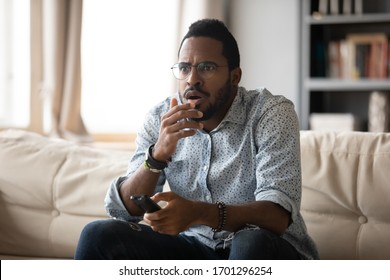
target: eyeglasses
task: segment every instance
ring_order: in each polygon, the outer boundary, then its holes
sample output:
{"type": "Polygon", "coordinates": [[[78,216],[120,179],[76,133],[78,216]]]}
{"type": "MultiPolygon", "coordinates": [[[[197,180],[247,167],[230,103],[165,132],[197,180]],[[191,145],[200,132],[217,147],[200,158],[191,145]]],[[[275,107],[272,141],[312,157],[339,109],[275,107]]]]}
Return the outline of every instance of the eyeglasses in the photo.
{"type": "Polygon", "coordinates": [[[206,79],[210,79],[216,72],[218,67],[227,67],[227,65],[220,66],[213,62],[202,62],[196,65],[192,65],[188,63],[181,62],[176,64],[171,67],[174,77],[179,80],[183,80],[187,78],[190,74],[192,70],[192,68],[196,68],[198,74],[201,78],[206,79]]]}

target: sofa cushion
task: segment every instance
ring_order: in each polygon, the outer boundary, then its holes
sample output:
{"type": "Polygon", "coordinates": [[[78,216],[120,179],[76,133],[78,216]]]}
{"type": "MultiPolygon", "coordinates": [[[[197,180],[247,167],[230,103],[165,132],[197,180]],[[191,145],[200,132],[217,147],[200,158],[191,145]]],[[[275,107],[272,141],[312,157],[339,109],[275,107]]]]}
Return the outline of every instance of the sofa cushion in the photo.
{"type": "MultiPolygon", "coordinates": [[[[35,258],[72,258],[81,231],[85,224],[93,220],[108,217],[103,207],[103,200],[107,189],[112,180],[125,173],[132,150],[125,152],[97,149],[77,145],[66,141],[47,138],[37,134],[20,131],[10,130],[0,132],[0,256],[35,258]]],[[[302,212],[310,234],[318,246],[320,257],[324,259],[390,259],[390,213],[389,209],[390,195],[390,134],[381,134],[354,132],[343,132],[301,131],[302,180],[303,184],[302,203],[302,212]]]]}
{"type": "Polygon", "coordinates": [[[309,232],[317,244],[321,258],[326,259],[390,259],[390,212],[389,208],[390,198],[390,133],[339,132],[301,131],[302,181],[303,185],[302,204],[302,210],[309,232]]]}
{"type": "Polygon", "coordinates": [[[38,134],[16,130],[0,131],[0,218],[1,222],[0,233],[1,254],[50,258],[72,258],[81,231],[85,224],[95,219],[108,217],[105,212],[103,200],[109,185],[114,178],[125,173],[131,152],[97,149],[79,145],[63,140],[47,138],[38,134]]]}

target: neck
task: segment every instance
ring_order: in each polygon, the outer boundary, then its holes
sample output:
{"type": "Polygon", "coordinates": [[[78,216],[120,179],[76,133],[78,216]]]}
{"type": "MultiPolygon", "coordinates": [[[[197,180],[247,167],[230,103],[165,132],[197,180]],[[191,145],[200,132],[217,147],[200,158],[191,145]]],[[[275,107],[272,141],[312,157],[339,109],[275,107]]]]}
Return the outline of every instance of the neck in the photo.
{"type": "Polygon", "coordinates": [[[231,96],[231,97],[228,102],[227,101],[223,108],[221,108],[219,112],[214,115],[209,119],[203,122],[204,126],[203,130],[208,133],[210,132],[219,126],[219,125],[225,117],[234,101],[236,96],[237,96],[237,89],[231,96]]]}

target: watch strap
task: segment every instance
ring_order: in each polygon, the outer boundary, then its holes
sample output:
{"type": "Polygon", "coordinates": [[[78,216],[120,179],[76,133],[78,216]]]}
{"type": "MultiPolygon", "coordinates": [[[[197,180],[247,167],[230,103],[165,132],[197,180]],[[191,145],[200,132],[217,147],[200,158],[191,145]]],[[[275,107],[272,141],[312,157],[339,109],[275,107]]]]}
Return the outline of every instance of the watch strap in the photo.
{"type": "Polygon", "coordinates": [[[152,154],[154,146],[154,144],[153,144],[151,145],[150,145],[147,151],[145,159],[145,164],[144,162],[145,167],[149,169],[153,172],[160,172],[168,166],[168,163],[169,161],[164,162],[156,160],[153,158],[152,154]]]}

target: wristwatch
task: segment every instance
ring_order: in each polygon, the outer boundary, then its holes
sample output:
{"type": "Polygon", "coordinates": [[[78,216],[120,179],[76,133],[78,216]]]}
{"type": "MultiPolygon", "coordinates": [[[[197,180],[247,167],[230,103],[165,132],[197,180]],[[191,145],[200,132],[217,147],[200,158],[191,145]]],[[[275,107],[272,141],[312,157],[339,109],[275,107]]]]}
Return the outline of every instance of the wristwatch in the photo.
{"type": "Polygon", "coordinates": [[[153,145],[150,145],[145,156],[145,158],[144,167],[155,173],[161,173],[163,169],[164,169],[167,167],[170,160],[169,160],[165,162],[159,161],[154,159],[152,155],[153,149],[155,145],[156,144],[151,144],[153,145]]]}

